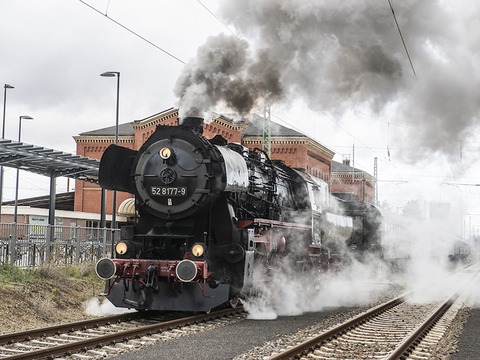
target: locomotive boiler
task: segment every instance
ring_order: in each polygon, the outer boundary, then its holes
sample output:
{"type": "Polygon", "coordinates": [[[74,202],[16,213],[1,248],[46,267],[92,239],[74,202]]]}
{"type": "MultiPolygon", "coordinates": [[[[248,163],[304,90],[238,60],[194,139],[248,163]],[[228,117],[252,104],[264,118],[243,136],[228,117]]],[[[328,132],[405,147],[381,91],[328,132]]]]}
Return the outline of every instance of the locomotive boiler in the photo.
{"type": "Polygon", "coordinates": [[[115,245],[115,257],[102,259],[96,265],[97,274],[106,281],[105,295],[115,306],[139,309],[206,311],[223,304],[236,305],[238,298],[249,293],[259,275],[266,276],[273,270],[304,271],[312,268],[325,270],[332,266],[336,258],[352,235],[352,218],[330,210],[328,188],[325,182],[302,171],[290,168],[280,161],[273,161],[260,149],[249,150],[240,144],[229,143],[219,135],[208,141],[202,134],[202,118],[185,118],[181,126],[159,126],[138,151],[114,145],[107,148],[100,161],[99,182],[103,188],[134,194],[137,216],[129,223],[121,227],[120,239],[115,245]]]}

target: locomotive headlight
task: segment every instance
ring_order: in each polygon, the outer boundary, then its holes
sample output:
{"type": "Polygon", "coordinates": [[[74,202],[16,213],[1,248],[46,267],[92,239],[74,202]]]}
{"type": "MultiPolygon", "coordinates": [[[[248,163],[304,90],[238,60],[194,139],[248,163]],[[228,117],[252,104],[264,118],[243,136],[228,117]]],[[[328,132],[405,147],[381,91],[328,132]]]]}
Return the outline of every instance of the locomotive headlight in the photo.
{"type": "Polygon", "coordinates": [[[200,257],[204,255],[205,251],[205,245],[202,243],[197,243],[195,244],[194,244],[191,251],[194,257],[200,257]]]}
{"type": "Polygon", "coordinates": [[[129,247],[127,242],[121,241],[115,245],[115,250],[118,255],[123,255],[128,251],[129,247]]]}
{"type": "Polygon", "coordinates": [[[96,269],[95,269],[97,274],[101,279],[106,280],[110,279],[114,277],[116,272],[116,265],[111,259],[107,258],[103,258],[98,261],[96,265],[96,269]]]}
{"type": "Polygon", "coordinates": [[[166,160],[170,158],[172,154],[172,150],[170,148],[166,147],[162,147],[159,152],[159,154],[162,159],[166,160]]]}

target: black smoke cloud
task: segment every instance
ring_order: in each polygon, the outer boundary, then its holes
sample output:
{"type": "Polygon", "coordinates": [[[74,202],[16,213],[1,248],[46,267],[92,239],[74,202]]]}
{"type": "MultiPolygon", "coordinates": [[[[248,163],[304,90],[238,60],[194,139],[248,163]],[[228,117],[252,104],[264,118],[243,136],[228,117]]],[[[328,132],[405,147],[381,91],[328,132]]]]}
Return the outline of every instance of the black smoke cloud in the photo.
{"type": "Polygon", "coordinates": [[[239,1],[220,1],[219,15],[239,36],[221,35],[211,39],[198,50],[198,56],[187,64],[175,88],[181,115],[197,115],[219,107],[245,114],[255,108],[300,98],[314,111],[327,112],[337,117],[356,106],[366,106],[378,115],[393,114],[392,122],[409,125],[408,130],[396,139],[408,137],[413,143],[434,151],[452,152],[468,137],[480,110],[478,58],[479,8],[473,1],[455,2],[428,0],[423,1],[409,0],[392,2],[415,69],[416,76],[407,57],[388,2],[372,0],[363,1],[349,0],[338,2],[323,0],[259,1],[255,0],[239,1]]]}
{"type": "Polygon", "coordinates": [[[264,64],[270,63],[268,51],[261,54],[255,59],[250,56],[248,43],[234,36],[221,35],[214,37],[210,37],[206,43],[199,48],[197,58],[187,64],[182,74],[177,82],[175,91],[180,100],[180,108],[182,117],[187,116],[202,116],[204,112],[216,106],[221,104],[242,114],[248,113],[255,106],[259,99],[266,98],[274,102],[280,100],[283,94],[283,88],[280,82],[280,75],[276,68],[266,69],[264,64]]]}

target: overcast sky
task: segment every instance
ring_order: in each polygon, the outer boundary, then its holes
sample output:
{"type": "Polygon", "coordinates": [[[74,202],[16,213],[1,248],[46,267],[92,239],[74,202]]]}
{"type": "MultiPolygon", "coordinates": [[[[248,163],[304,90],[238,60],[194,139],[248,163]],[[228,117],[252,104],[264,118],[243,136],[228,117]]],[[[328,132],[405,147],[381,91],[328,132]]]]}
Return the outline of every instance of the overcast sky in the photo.
{"type": "MultiPolygon", "coordinates": [[[[449,202],[456,213],[463,214],[456,222],[460,229],[480,219],[480,210],[480,188],[463,184],[480,184],[478,124],[479,99],[480,9],[475,0],[449,1],[392,1],[410,59],[403,45],[388,1],[331,1],[179,0],[175,1],[77,0],[0,0],[0,82],[16,87],[7,91],[6,138],[17,140],[19,115],[31,115],[35,120],[22,123],[22,141],[71,153],[75,151],[74,135],[114,124],[116,79],[98,76],[105,71],[120,71],[120,123],[144,118],[180,104],[182,109],[252,112],[261,113],[266,100],[270,105],[273,120],[307,134],[336,152],[336,160],[341,161],[344,155],[355,159],[355,165],[373,175],[374,157],[378,158],[380,201],[388,201],[394,209],[403,207],[408,200],[418,200],[426,208],[430,201],[449,202]],[[110,19],[135,32],[148,41],[141,39],[110,19]],[[221,61],[214,60],[229,58],[228,67],[221,61]],[[238,103],[239,98],[252,102],[238,103]]],[[[22,173],[20,197],[48,194],[48,181],[22,173]]],[[[5,200],[13,199],[14,171],[8,171],[5,200]]],[[[59,180],[59,191],[66,191],[66,183],[59,180]]]]}

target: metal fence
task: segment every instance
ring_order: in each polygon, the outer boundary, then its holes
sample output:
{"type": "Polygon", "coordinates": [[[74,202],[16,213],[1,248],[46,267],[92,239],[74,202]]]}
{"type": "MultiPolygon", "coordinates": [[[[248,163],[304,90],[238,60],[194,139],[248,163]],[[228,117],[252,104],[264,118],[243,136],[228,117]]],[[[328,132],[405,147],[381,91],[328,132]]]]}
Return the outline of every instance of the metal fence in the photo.
{"type": "Polygon", "coordinates": [[[63,265],[76,264],[86,261],[96,261],[103,257],[111,256],[112,250],[112,240],[119,229],[97,228],[39,225],[0,224],[0,264],[10,263],[23,267],[31,267],[46,264],[46,263],[63,265]]]}

